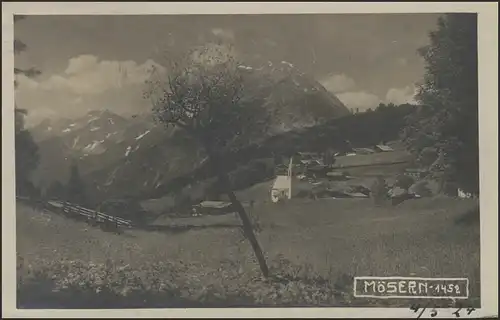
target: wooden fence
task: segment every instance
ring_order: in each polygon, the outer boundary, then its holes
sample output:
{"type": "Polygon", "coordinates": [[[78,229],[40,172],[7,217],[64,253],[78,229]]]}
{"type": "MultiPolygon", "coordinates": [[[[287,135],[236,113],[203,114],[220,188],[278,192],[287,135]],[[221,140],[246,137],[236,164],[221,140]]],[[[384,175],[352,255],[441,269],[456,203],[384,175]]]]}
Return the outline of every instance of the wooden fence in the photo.
{"type": "Polygon", "coordinates": [[[82,207],[68,202],[62,201],[48,201],[48,204],[54,207],[61,209],[65,214],[79,216],[85,218],[86,220],[98,223],[111,223],[117,226],[127,227],[128,228],[132,227],[132,221],[124,219],[114,216],[106,214],[93,210],[82,207]]]}

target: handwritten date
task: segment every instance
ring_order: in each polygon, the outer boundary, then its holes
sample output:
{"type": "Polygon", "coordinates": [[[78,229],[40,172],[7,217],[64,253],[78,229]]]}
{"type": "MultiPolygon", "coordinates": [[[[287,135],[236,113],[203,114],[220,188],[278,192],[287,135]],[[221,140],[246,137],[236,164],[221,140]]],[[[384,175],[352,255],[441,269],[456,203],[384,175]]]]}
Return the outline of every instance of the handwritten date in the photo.
{"type": "MultiPolygon", "coordinates": [[[[476,310],[475,309],[475,308],[470,307],[465,309],[463,308],[458,308],[451,314],[457,318],[460,318],[462,314],[463,315],[469,315],[476,310]]],[[[419,305],[412,305],[409,309],[415,313],[418,313],[417,318],[417,319],[421,318],[425,311],[428,309],[429,305],[424,306],[426,307],[422,307],[419,305]]],[[[438,315],[438,310],[435,309],[437,308],[433,308],[429,311],[429,315],[432,319],[438,315]]]]}

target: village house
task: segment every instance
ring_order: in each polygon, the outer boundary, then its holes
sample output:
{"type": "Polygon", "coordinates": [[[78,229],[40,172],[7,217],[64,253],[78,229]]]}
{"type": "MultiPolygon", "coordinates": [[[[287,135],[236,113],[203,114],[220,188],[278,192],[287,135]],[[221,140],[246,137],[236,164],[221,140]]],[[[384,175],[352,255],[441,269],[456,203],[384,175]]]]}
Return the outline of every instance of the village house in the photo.
{"type": "Polygon", "coordinates": [[[193,216],[221,214],[229,213],[233,211],[233,207],[231,202],[217,201],[203,201],[193,207],[193,216]]]}
{"type": "Polygon", "coordinates": [[[326,177],[330,180],[337,180],[344,181],[349,179],[346,173],[345,172],[341,172],[335,171],[333,172],[328,172],[326,173],[326,177]]]}
{"type": "Polygon", "coordinates": [[[414,168],[410,168],[405,170],[404,175],[409,176],[415,179],[420,179],[424,177],[428,172],[428,171],[424,169],[414,168]]]}
{"type": "Polygon", "coordinates": [[[375,150],[371,148],[353,148],[353,151],[357,154],[370,154],[375,153],[375,150]]]}
{"type": "Polygon", "coordinates": [[[471,193],[467,192],[466,193],[463,189],[459,188],[457,190],[457,194],[459,198],[473,198],[473,195],[471,193]]]}
{"type": "Polygon", "coordinates": [[[394,149],[386,145],[379,144],[375,146],[374,149],[377,152],[390,152],[394,151],[394,149]]]}

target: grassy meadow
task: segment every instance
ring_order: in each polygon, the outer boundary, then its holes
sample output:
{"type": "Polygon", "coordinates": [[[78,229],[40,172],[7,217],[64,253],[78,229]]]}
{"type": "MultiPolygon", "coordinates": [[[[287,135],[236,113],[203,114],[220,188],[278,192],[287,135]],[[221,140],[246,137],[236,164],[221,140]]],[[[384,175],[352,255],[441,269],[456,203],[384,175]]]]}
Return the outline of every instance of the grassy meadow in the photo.
{"type": "MultiPolygon", "coordinates": [[[[262,279],[251,249],[239,228],[239,220],[233,215],[210,217],[158,219],[157,225],[163,226],[155,231],[127,230],[121,235],[103,231],[84,222],[73,221],[51,212],[40,212],[18,202],[17,211],[18,308],[99,308],[178,307],[280,306],[406,306],[416,301],[376,300],[354,298],[352,294],[353,276],[368,276],[469,277],[471,298],[465,304],[479,306],[480,283],[479,270],[479,232],[478,215],[473,215],[478,200],[435,197],[408,201],[396,206],[376,206],[368,199],[293,199],[287,203],[273,204],[265,200],[246,208],[260,228],[257,236],[271,266],[272,278],[262,279]]],[[[268,187],[264,184],[237,193],[242,201],[268,198],[268,187]]],[[[455,302],[444,300],[437,303],[448,305],[455,302]]]]}

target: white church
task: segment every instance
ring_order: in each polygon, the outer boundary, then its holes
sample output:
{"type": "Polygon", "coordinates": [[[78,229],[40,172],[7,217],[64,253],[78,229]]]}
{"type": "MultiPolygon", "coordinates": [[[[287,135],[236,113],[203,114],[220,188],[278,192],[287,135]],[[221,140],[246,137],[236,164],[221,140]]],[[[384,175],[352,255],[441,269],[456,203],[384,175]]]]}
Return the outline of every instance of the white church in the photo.
{"type": "Polygon", "coordinates": [[[291,188],[294,184],[293,169],[293,158],[290,158],[290,162],[288,167],[288,171],[287,175],[278,175],[275,180],[272,187],[271,192],[271,198],[272,202],[276,203],[284,200],[291,199],[295,190],[291,188]]]}

